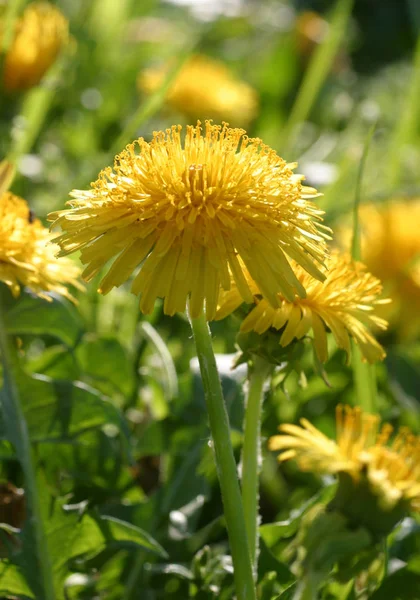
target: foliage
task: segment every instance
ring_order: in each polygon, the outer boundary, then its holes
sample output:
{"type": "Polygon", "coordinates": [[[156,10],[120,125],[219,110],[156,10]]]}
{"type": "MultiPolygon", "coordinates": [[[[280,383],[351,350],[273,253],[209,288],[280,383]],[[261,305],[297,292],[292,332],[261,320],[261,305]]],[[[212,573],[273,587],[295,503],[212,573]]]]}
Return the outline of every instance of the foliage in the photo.
{"type": "MultiPolygon", "coordinates": [[[[45,571],[52,573],[52,597],[58,600],[133,600],[140,597],[149,600],[231,600],[235,593],[225,522],[211,445],[203,390],[186,315],[165,316],[158,302],[151,316],[142,316],[127,284],[103,297],[96,293],[100,273],[84,292],[76,291],[77,306],[53,293],[49,302],[24,290],[16,300],[1,283],[2,324],[9,341],[3,348],[0,435],[0,598],[41,599],[45,571]],[[25,489],[29,472],[39,493],[36,502],[27,497],[25,516],[15,494],[5,494],[6,485],[25,489]],[[30,439],[30,465],[22,461],[22,422],[30,439]],[[18,397],[22,414],[10,412],[9,394],[18,397]],[[40,542],[45,550],[42,569],[33,556],[40,542]]],[[[352,209],[369,128],[376,123],[366,158],[358,200],[382,203],[393,197],[419,197],[420,136],[418,110],[420,43],[415,40],[419,23],[414,1],[387,3],[406,7],[407,23],[394,22],[377,8],[395,42],[394,54],[379,62],[371,32],[376,17],[364,15],[363,1],[315,2],[272,1],[227,3],[197,3],[120,0],[56,0],[55,5],[69,18],[71,42],[38,86],[25,93],[2,93],[0,153],[18,166],[12,187],[45,223],[46,213],[63,208],[71,188],[83,189],[125,144],[141,134],[148,141],[154,131],[188,119],[165,104],[165,92],[185,59],[199,52],[220,60],[257,90],[261,108],[247,131],[299,163],[299,171],[324,194],[318,201],[332,227],[352,209]],[[173,59],[165,84],[150,97],[137,87],[137,75],[150,66],[173,59]],[[303,8],[322,11],[322,17],[331,23],[329,41],[308,40],[301,20],[303,8]]],[[[263,456],[260,483],[261,539],[257,587],[259,600],[288,600],[297,590],[296,541],[313,508],[331,501],[333,480],[298,471],[293,461],[279,466],[264,441],[276,433],[278,424],[307,418],[329,436],[334,432],[334,413],[337,403],[361,404],[357,391],[371,384],[372,370],[353,371],[330,339],[330,358],[325,367],[313,362],[311,343],[295,347],[290,369],[281,354],[265,397],[262,420],[263,456]]],[[[331,576],[321,589],[322,599],[416,600],[420,586],[420,524],[410,516],[367,558],[362,574],[349,579],[331,576]]],[[[388,355],[376,368],[376,408],[387,421],[419,431],[420,340],[403,343],[393,329],[379,338],[388,355]]],[[[238,463],[243,439],[244,394],[242,365],[231,371],[240,321],[234,316],[210,324],[231,425],[231,438],[238,463]]],[[[9,1],[19,13],[24,3],[9,1]]]]}

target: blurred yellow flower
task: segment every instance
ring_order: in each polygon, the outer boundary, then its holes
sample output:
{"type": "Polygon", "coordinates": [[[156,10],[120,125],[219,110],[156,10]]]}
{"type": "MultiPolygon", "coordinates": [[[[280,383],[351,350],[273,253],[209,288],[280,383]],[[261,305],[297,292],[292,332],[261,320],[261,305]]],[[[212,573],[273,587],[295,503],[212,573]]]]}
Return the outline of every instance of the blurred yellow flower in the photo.
{"type": "Polygon", "coordinates": [[[8,286],[15,297],[19,295],[21,286],[26,286],[33,292],[39,296],[49,300],[45,292],[56,292],[74,301],[66,286],[70,284],[80,289],[84,289],[77,280],[80,270],[70,259],[55,259],[56,248],[51,242],[51,234],[38,219],[34,218],[26,202],[22,199],[9,192],[4,192],[0,197],[0,281],[8,286]]]}
{"type": "Polygon", "coordinates": [[[318,222],[322,213],[309,200],[317,195],[316,190],[301,185],[302,176],[293,174],[294,165],[289,165],[260,140],[248,138],[243,130],[214,125],[207,121],[203,132],[199,122],[196,126],[188,126],[184,142],[180,125],[162,132],[155,132],[149,144],[141,137],[115,158],[114,169],[104,169],[90,191],[72,191],[72,208],[50,214],[49,219],[62,228],[63,233],[55,239],[65,255],[81,249],[81,262],[87,265],[82,277],[89,282],[113,256],[117,258],[101,282],[99,291],[104,294],[125,282],[140,265],[131,288],[134,294],[141,294],[140,309],[147,314],[151,311],[157,298],[164,298],[164,312],[170,315],[185,310],[186,300],[190,295],[190,313],[194,317],[202,313],[205,302],[207,318],[214,319],[221,289],[230,289],[232,275],[241,296],[252,303],[253,297],[244,276],[240,257],[268,300],[278,306],[278,291],[292,300],[296,293],[304,297],[305,291],[289,264],[286,254],[316,277],[325,278],[317,265],[324,261],[327,234],[318,222]]]}
{"type": "MultiPolygon", "coordinates": [[[[397,506],[420,510],[420,437],[414,435],[406,428],[401,428],[391,444],[388,443],[392,432],[392,426],[385,423],[379,431],[380,416],[365,413],[359,408],[337,406],[336,415],[336,441],[327,437],[305,419],[301,419],[301,425],[285,424],[278,427],[282,434],[269,438],[269,450],[280,451],[279,461],[296,459],[301,470],[322,473],[336,474],[344,477],[342,483],[348,486],[349,476],[353,493],[357,494],[357,489],[365,491],[364,505],[357,507],[362,511],[369,508],[369,496],[377,497],[379,508],[386,511],[394,510],[397,506]]],[[[352,501],[357,504],[356,494],[352,501]]],[[[353,507],[349,506],[347,510],[352,511],[353,507]]]]}
{"type": "MultiPolygon", "coordinates": [[[[306,298],[296,297],[291,301],[280,296],[280,308],[274,308],[263,298],[257,284],[252,281],[248,281],[256,303],[242,323],[241,332],[254,331],[260,335],[272,328],[279,330],[283,329],[279,340],[282,347],[288,346],[294,339],[300,339],[312,330],[315,350],[320,361],[325,362],[328,358],[327,329],[331,330],[338,347],[344,349],[349,357],[351,349],[350,336],[358,344],[365,359],[371,363],[385,358],[385,351],[370,332],[372,328],[386,329],[388,323],[376,315],[378,305],[389,301],[379,299],[382,289],[380,281],[370,274],[362,263],[354,262],[349,255],[333,252],[326,262],[327,269],[325,282],[321,282],[315,279],[297,264],[292,265],[302,285],[306,290],[306,298]]],[[[223,318],[238,308],[243,301],[235,285],[232,285],[232,289],[222,294],[216,319],[223,318]]]]}
{"type": "Polygon", "coordinates": [[[300,53],[305,56],[310,56],[318,45],[324,41],[328,33],[329,26],[327,21],[318,13],[311,11],[304,11],[298,15],[295,24],[295,34],[297,46],[300,53]]]}
{"type": "MultiPolygon", "coordinates": [[[[391,328],[395,328],[400,338],[404,339],[417,337],[420,330],[420,199],[416,199],[403,201],[403,200],[380,204],[370,204],[361,207],[359,216],[362,234],[362,257],[371,272],[382,281],[386,295],[392,299],[392,303],[382,308],[380,314],[389,321],[391,328]]],[[[344,246],[348,247],[351,239],[351,228],[338,227],[337,236],[344,246]]]]}
{"type": "Polygon", "coordinates": [[[46,72],[56,59],[61,49],[68,41],[68,21],[57,8],[46,2],[34,2],[28,5],[21,18],[17,21],[14,39],[6,55],[4,65],[4,86],[9,91],[15,91],[27,89],[38,84],[46,72]]]}
{"type": "MultiPolygon", "coordinates": [[[[202,118],[210,118],[220,121],[225,120],[238,125],[245,126],[256,116],[258,108],[258,97],[256,91],[248,84],[235,78],[223,63],[202,55],[197,55],[190,58],[181,68],[167,94],[167,103],[175,110],[193,119],[202,118]]],[[[139,88],[149,94],[160,88],[167,74],[167,67],[147,69],[140,74],[138,80],[139,88]]]]}

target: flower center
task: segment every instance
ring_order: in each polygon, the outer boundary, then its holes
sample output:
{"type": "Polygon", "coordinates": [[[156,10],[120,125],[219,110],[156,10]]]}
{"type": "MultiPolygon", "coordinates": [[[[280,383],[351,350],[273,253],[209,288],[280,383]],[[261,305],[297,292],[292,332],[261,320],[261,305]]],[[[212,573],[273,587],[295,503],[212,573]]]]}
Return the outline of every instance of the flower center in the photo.
{"type": "Polygon", "coordinates": [[[194,196],[195,196],[198,191],[198,195],[202,195],[205,190],[206,185],[205,179],[207,179],[205,176],[205,165],[201,164],[191,164],[188,169],[187,182],[187,186],[194,196]]]}

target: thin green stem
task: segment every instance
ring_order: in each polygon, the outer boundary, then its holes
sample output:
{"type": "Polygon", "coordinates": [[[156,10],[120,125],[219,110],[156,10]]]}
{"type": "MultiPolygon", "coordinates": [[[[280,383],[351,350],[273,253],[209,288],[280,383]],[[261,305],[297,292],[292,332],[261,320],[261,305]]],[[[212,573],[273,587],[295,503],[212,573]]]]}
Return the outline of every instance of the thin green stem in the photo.
{"type": "Polygon", "coordinates": [[[359,347],[353,342],[352,347],[352,364],[357,403],[365,412],[374,413],[376,412],[377,383],[376,380],[376,370],[375,365],[363,361],[362,355],[359,347]]]}
{"type": "Polygon", "coordinates": [[[231,443],[229,420],[224,401],[213,349],[210,331],[204,314],[196,318],[190,318],[204,389],[216,462],[222,497],[234,569],[234,576],[237,596],[238,600],[256,600],[256,595],[252,567],[246,530],[241,495],[237,472],[237,468],[231,443]]]}
{"type": "Polygon", "coordinates": [[[362,195],[362,184],[365,167],[368,154],[373,135],[377,124],[373,124],[368,133],[364,146],[360,163],[360,167],[358,169],[355,192],[355,198],[353,208],[353,231],[351,252],[354,260],[361,260],[361,242],[359,218],[359,211],[362,195]]]}
{"type": "Polygon", "coordinates": [[[0,297],[0,347],[3,370],[2,409],[10,441],[14,444],[16,452],[24,473],[26,506],[27,514],[27,529],[29,536],[35,548],[35,559],[38,563],[41,592],[41,597],[45,600],[55,600],[55,594],[53,584],[53,577],[47,542],[43,526],[42,512],[36,474],[36,468],[26,423],[20,403],[19,394],[13,378],[13,365],[9,351],[9,343],[6,335],[0,297]]]}
{"type": "Polygon", "coordinates": [[[161,87],[148,97],[144,103],[140,105],[138,109],[128,121],[122,132],[116,140],[112,147],[112,151],[115,155],[132,140],[140,126],[148,119],[152,117],[161,107],[165,100],[167,93],[174,81],[186,59],[190,56],[193,49],[199,38],[196,38],[194,43],[190,44],[180,53],[176,63],[168,73],[161,87]]]}
{"type": "MultiPolygon", "coordinates": [[[[372,413],[376,412],[376,400],[377,394],[376,373],[375,366],[364,362],[361,352],[358,346],[353,341],[352,348],[352,362],[357,402],[364,411],[372,413]]],[[[370,145],[376,127],[375,123],[371,128],[366,139],[362,155],[356,183],[355,198],[353,210],[353,226],[352,249],[352,256],[354,260],[361,260],[362,256],[359,217],[359,208],[362,197],[362,186],[363,176],[370,145]]]]}
{"type": "Polygon", "coordinates": [[[7,158],[9,162],[16,166],[19,162],[22,156],[30,152],[40,133],[52,104],[56,95],[57,84],[67,63],[68,57],[63,56],[55,62],[46,75],[41,85],[34,88],[27,93],[23,102],[20,116],[23,123],[22,130],[18,132],[12,142],[7,158]]]}
{"type": "Polygon", "coordinates": [[[15,32],[15,24],[19,14],[22,8],[26,2],[26,0],[9,0],[6,5],[5,13],[2,20],[3,22],[3,27],[1,45],[1,53],[4,54],[6,53],[11,45],[14,38],[15,32]]]}
{"type": "Polygon", "coordinates": [[[390,188],[395,188],[400,184],[405,148],[415,140],[417,129],[417,125],[420,113],[418,98],[420,93],[420,36],[418,37],[414,55],[412,79],[398,120],[393,135],[391,142],[389,145],[390,151],[389,174],[388,174],[390,188]]]}
{"type": "Polygon", "coordinates": [[[251,561],[256,572],[258,551],[259,495],[259,478],[261,463],[261,415],[263,399],[264,384],[272,366],[262,358],[256,356],[253,360],[253,365],[249,367],[248,392],[246,407],[244,429],[244,439],[242,455],[242,496],[246,528],[250,549],[251,561]]]}
{"type": "Polygon", "coordinates": [[[308,117],[322,87],[330,72],[338,50],[344,38],[354,2],[354,0],[337,0],[329,25],[329,31],[326,40],[316,49],[299,90],[288,121],[285,127],[282,140],[283,144],[283,153],[286,154],[293,148],[297,126],[304,122],[308,117]]]}
{"type": "Polygon", "coordinates": [[[318,587],[319,583],[318,578],[307,575],[298,583],[292,600],[317,600],[318,596],[318,587]]]}

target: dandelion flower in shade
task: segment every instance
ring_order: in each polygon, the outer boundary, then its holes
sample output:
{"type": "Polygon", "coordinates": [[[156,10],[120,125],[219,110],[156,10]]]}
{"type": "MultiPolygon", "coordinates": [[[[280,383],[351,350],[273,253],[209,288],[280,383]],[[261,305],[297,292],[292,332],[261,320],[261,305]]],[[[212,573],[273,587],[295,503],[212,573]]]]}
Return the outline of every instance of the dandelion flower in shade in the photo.
{"type": "Polygon", "coordinates": [[[67,44],[69,38],[68,29],[68,21],[57,8],[47,2],[32,2],[25,10],[21,18],[17,21],[14,39],[5,57],[4,70],[4,87],[9,91],[25,90],[38,84],[48,69],[53,64],[62,48],[67,44]]]}
{"type": "Polygon", "coordinates": [[[61,247],[61,256],[80,250],[81,262],[87,265],[82,277],[88,282],[112,258],[116,258],[100,284],[99,291],[104,294],[123,283],[140,267],[132,283],[132,292],[141,295],[140,309],[147,314],[151,311],[157,298],[164,298],[164,312],[169,315],[184,311],[189,296],[191,317],[200,316],[205,303],[207,319],[215,318],[220,289],[230,289],[232,275],[241,296],[250,303],[253,297],[243,273],[243,263],[269,301],[278,306],[278,291],[292,299],[298,294],[304,296],[305,290],[291,268],[286,254],[316,277],[324,277],[318,266],[324,259],[326,233],[319,223],[321,212],[309,200],[317,195],[315,190],[301,186],[302,176],[292,174],[295,165],[289,165],[260,140],[247,138],[244,131],[206,122],[204,133],[200,125],[188,126],[184,142],[180,125],[154,135],[150,144],[141,138],[116,157],[113,169],[105,169],[89,191],[72,191],[71,209],[59,211],[48,217],[64,230],[55,240],[61,247]]]}
{"type": "MultiPolygon", "coordinates": [[[[296,274],[302,285],[306,290],[306,298],[295,297],[292,301],[279,295],[280,303],[279,308],[274,308],[262,297],[256,283],[248,279],[256,304],[243,321],[241,327],[242,332],[254,331],[260,335],[272,328],[282,331],[279,342],[284,348],[295,339],[300,339],[312,331],[315,350],[320,361],[325,363],[328,358],[327,329],[331,331],[338,347],[344,349],[349,357],[351,349],[350,337],[358,344],[365,359],[371,363],[385,358],[385,351],[372,334],[371,329],[385,329],[387,325],[386,321],[376,315],[377,307],[388,300],[380,299],[382,288],[381,282],[368,272],[363,264],[353,261],[349,255],[333,252],[326,262],[327,269],[325,282],[317,281],[297,264],[293,265],[296,274]]],[[[217,318],[223,318],[236,309],[243,302],[235,285],[230,290],[222,295],[217,318]]]]}
{"type": "MultiPolygon", "coordinates": [[[[217,120],[225,119],[233,123],[245,126],[256,116],[258,108],[258,99],[256,91],[248,84],[235,78],[224,64],[218,61],[202,55],[194,55],[181,68],[169,90],[166,98],[167,104],[177,111],[193,119],[202,118],[211,118],[217,120]]],[[[138,81],[139,88],[147,93],[152,93],[161,87],[167,75],[167,67],[161,68],[151,68],[140,73],[138,81]]]]}
{"type": "MultiPolygon", "coordinates": [[[[390,323],[390,327],[395,329],[401,339],[415,338],[420,333],[420,236],[419,232],[420,222],[420,199],[414,199],[380,204],[371,204],[361,207],[359,216],[362,234],[362,258],[373,274],[382,280],[386,294],[393,300],[391,304],[383,307],[382,314],[390,323]]],[[[345,246],[349,245],[351,238],[350,228],[342,227],[339,231],[339,237],[345,246]]]]}
{"type": "Polygon", "coordinates": [[[68,259],[58,259],[54,256],[58,249],[51,242],[51,234],[48,229],[43,227],[42,223],[34,217],[25,201],[9,192],[4,192],[0,197],[0,281],[8,286],[15,297],[19,295],[21,286],[27,286],[32,292],[46,299],[50,299],[44,292],[55,292],[74,301],[66,286],[71,285],[83,289],[77,278],[81,270],[68,259]]]}
{"type": "Polygon", "coordinates": [[[334,474],[339,476],[339,488],[333,504],[359,524],[362,523],[375,529],[387,528],[387,523],[384,513],[388,513],[391,519],[399,520],[410,509],[420,511],[420,437],[414,435],[406,428],[401,428],[391,443],[389,440],[393,429],[391,425],[385,424],[380,428],[380,416],[365,413],[359,408],[337,406],[336,414],[336,441],[327,437],[305,419],[301,419],[301,425],[284,424],[279,427],[281,434],[270,438],[269,443],[270,450],[279,451],[279,462],[295,458],[301,470],[325,474],[334,474]]]}

